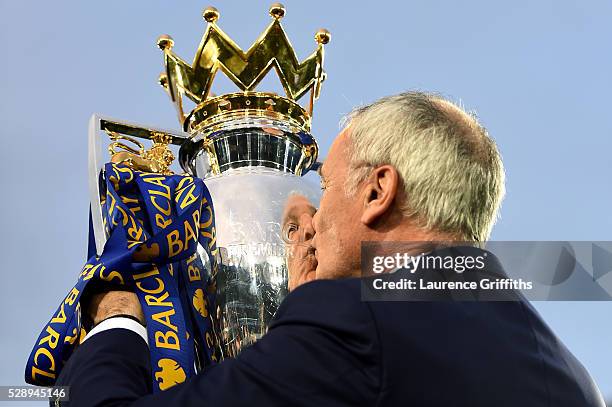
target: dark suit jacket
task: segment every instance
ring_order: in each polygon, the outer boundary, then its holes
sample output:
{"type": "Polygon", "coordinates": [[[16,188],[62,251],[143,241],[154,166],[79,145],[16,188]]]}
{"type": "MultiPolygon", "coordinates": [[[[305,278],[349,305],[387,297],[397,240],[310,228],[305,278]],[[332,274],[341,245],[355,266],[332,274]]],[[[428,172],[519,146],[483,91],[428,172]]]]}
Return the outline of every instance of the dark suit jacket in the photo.
{"type": "Polygon", "coordinates": [[[604,406],[602,398],[587,372],[546,325],[527,301],[497,302],[410,301],[388,302],[362,302],[359,278],[331,281],[314,281],[300,287],[286,297],[266,335],[234,359],[227,360],[184,383],[159,394],[151,395],[149,351],[146,344],[136,333],[123,329],[105,331],[93,336],[80,346],[66,365],[57,384],[71,386],[69,405],[74,406],[329,406],[462,406],[470,407],[604,406]]]}

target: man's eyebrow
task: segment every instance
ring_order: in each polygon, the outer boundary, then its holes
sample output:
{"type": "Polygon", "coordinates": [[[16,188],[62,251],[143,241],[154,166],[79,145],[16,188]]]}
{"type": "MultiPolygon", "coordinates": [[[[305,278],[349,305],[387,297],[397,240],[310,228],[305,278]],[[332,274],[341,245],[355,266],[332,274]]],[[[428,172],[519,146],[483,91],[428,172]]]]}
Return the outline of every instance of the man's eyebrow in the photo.
{"type": "Polygon", "coordinates": [[[295,213],[295,208],[292,208],[287,214],[285,218],[285,220],[297,220],[297,217],[295,213]]]}

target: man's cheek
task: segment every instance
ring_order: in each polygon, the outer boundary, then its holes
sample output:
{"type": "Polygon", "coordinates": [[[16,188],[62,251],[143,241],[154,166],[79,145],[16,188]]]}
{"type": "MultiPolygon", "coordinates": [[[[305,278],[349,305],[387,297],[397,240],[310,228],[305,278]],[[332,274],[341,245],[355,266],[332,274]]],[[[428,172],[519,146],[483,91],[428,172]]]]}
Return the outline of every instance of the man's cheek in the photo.
{"type": "Polygon", "coordinates": [[[326,211],[325,213],[317,214],[316,225],[315,229],[314,227],[315,235],[328,233],[327,232],[330,227],[332,223],[327,220],[331,217],[330,216],[334,217],[330,213],[326,211]]]}
{"type": "Polygon", "coordinates": [[[317,245],[315,256],[319,264],[325,263],[325,267],[329,265],[330,259],[329,257],[330,253],[334,251],[334,242],[330,241],[328,231],[324,231],[318,236],[317,245]]]}
{"type": "Polygon", "coordinates": [[[302,245],[295,245],[292,249],[292,256],[296,261],[300,261],[304,258],[305,254],[304,246],[302,245]]]}

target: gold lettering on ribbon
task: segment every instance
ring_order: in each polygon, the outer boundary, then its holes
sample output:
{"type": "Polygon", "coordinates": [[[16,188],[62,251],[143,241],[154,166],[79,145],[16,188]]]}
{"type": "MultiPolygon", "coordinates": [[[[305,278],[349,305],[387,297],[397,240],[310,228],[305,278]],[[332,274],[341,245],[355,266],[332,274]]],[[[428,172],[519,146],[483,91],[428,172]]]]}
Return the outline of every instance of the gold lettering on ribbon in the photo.
{"type": "MultiPolygon", "coordinates": [[[[149,294],[157,294],[162,293],[165,287],[162,279],[158,278],[154,278],[156,279],[154,280],[158,282],[158,287],[155,289],[146,289],[142,287],[142,283],[137,281],[136,286],[136,287],[142,291],[149,294]]],[[[159,274],[159,273],[160,272],[156,273],[159,274]]]]}
{"type": "Polygon", "coordinates": [[[207,219],[205,223],[200,224],[200,229],[205,229],[209,228],[212,224],[213,220],[212,208],[209,204],[208,206],[208,202],[205,197],[202,200],[202,205],[206,211],[208,215],[206,219],[207,219]]]}
{"type": "MultiPolygon", "coordinates": [[[[128,215],[124,208],[119,205],[116,205],[117,211],[120,212],[122,222],[122,226],[126,226],[128,222],[128,215]]],[[[115,221],[114,224],[116,225],[115,221]]]]}
{"type": "Polygon", "coordinates": [[[184,247],[183,243],[180,238],[180,234],[178,230],[175,230],[170,232],[167,236],[168,247],[169,253],[168,257],[173,257],[182,252],[184,247]]]}
{"type": "MultiPolygon", "coordinates": [[[[190,240],[193,240],[196,244],[197,242],[197,237],[188,221],[184,221],[185,239],[185,246],[187,246],[188,245],[190,240]]],[[[197,229],[197,225],[196,223],[196,227],[197,229]]]]}
{"type": "Polygon", "coordinates": [[[65,323],[66,321],[66,317],[64,309],[64,302],[62,302],[60,306],[60,308],[57,314],[58,315],[55,315],[53,319],[51,319],[50,323],[65,323]]]}
{"type": "Polygon", "coordinates": [[[197,281],[201,281],[201,271],[197,265],[193,264],[192,264],[196,259],[198,255],[196,253],[187,260],[186,263],[188,267],[187,269],[188,277],[190,282],[197,281]]]}
{"type": "Polygon", "coordinates": [[[180,345],[178,336],[175,332],[171,331],[164,333],[161,331],[156,331],[154,335],[155,339],[155,347],[170,349],[180,351],[180,345]]]}
{"type": "Polygon", "coordinates": [[[110,181],[113,185],[114,189],[117,190],[119,189],[119,180],[120,176],[118,172],[117,166],[113,165],[112,168],[114,174],[112,175],[108,175],[109,182],[110,181]]]}
{"type": "Polygon", "coordinates": [[[55,379],[56,375],[55,373],[47,372],[36,367],[32,367],[32,369],[31,376],[33,381],[37,381],[37,377],[36,376],[37,374],[43,376],[53,379],[55,379]]]}
{"type": "Polygon", "coordinates": [[[110,282],[114,279],[116,278],[119,282],[120,285],[124,285],[124,280],[122,275],[117,271],[111,271],[108,275],[104,275],[104,267],[100,272],[100,278],[105,281],[110,282]]]}
{"type": "Polygon", "coordinates": [[[130,211],[136,216],[136,212],[143,210],[140,206],[140,202],[138,199],[134,198],[130,198],[125,196],[121,196],[122,202],[127,205],[130,204],[137,204],[137,206],[129,207],[130,211]]]}
{"type": "Polygon", "coordinates": [[[156,225],[162,229],[164,229],[172,223],[172,221],[170,218],[166,219],[161,215],[162,214],[157,213],[155,215],[155,221],[156,225]]]}
{"type": "Polygon", "coordinates": [[[129,249],[134,244],[142,243],[144,241],[143,237],[144,233],[144,229],[137,224],[134,218],[135,217],[129,216],[130,226],[127,231],[129,237],[133,240],[133,244],[128,246],[129,249]]]}
{"type": "Polygon", "coordinates": [[[168,310],[159,312],[152,315],[152,319],[166,326],[172,330],[176,332],[178,332],[178,327],[171,322],[170,317],[176,314],[174,309],[170,309],[168,310]]]}
{"type": "Polygon", "coordinates": [[[192,183],[194,179],[190,176],[184,176],[179,182],[179,183],[176,189],[177,189],[178,193],[176,198],[176,202],[178,202],[182,193],[184,192],[186,184],[192,183]]]}
{"type": "Polygon", "coordinates": [[[55,361],[51,353],[48,349],[44,348],[38,348],[34,356],[34,363],[39,366],[38,358],[41,354],[45,356],[49,359],[50,364],[49,371],[54,373],[55,369],[55,361]]]}
{"type": "Polygon", "coordinates": [[[179,202],[180,208],[183,209],[188,206],[197,201],[198,197],[197,197],[192,194],[196,187],[195,183],[189,187],[188,193],[187,191],[185,198],[179,201],[179,196],[183,194],[182,193],[178,195],[177,196],[177,202],[179,202]]]}
{"type": "Polygon", "coordinates": [[[162,176],[150,176],[148,177],[142,176],[143,181],[163,188],[164,192],[159,191],[155,190],[149,192],[154,195],[159,195],[169,200],[171,199],[170,187],[162,182],[167,178],[162,176]]]}
{"type": "MultiPolygon", "coordinates": [[[[49,325],[47,325],[44,332],[48,333],[37,344],[38,348],[35,353],[33,360],[35,365],[39,365],[38,361],[40,356],[44,356],[48,359],[50,364],[49,371],[43,370],[35,366],[32,367],[31,374],[32,381],[37,381],[37,375],[43,376],[48,378],[55,379],[56,375],[54,372],[55,371],[56,363],[50,350],[56,348],[60,339],[60,334],[49,325]],[[49,349],[43,346],[47,345],[49,349]]],[[[57,313],[51,320],[49,324],[58,323],[62,324],[66,322],[65,305],[73,306],[80,292],[76,287],[73,287],[61,304],[57,313]]]]}
{"type": "Polygon", "coordinates": [[[170,295],[166,288],[162,279],[156,276],[160,274],[159,269],[155,266],[151,271],[134,275],[137,289],[147,294],[144,298],[147,305],[158,307],[167,307],[168,309],[157,312],[152,315],[151,319],[169,328],[166,332],[157,330],[154,334],[155,341],[154,346],[160,348],[170,349],[180,351],[180,344],[178,334],[178,327],[172,322],[171,317],[175,315],[175,311],[172,301],[167,301],[170,295]],[[144,280],[155,282],[153,287],[144,288],[144,280]]]}
{"type": "MultiPolygon", "coordinates": [[[[199,225],[196,223],[193,225],[188,222],[190,221],[184,221],[183,228],[183,240],[178,230],[174,230],[168,233],[166,237],[168,245],[169,258],[173,257],[181,253],[189,247],[189,243],[192,239],[196,244],[198,239],[198,238],[195,232],[198,228],[199,225]]],[[[199,214],[193,216],[193,221],[199,220],[199,214]]]]}
{"type": "Polygon", "coordinates": [[[108,217],[112,217],[114,210],[116,207],[116,201],[113,195],[109,192],[107,192],[107,202],[109,202],[108,213],[108,217]]]}
{"type": "MultiPolygon", "coordinates": [[[[134,176],[133,172],[129,167],[121,165],[120,166],[114,165],[113,164],[113,168],[117,171],[117,178],[120,178],[120,173],[128,174],[130,176],[126,179],[123,180],[126,184],[131,182],[134,178],[134,176]]],[[[114,188],[117,189],[119,188],[114,188]]]]}
{"type": "Polygon", "coordinates": [[[79,335],[77,334],[77,330],[75,327],[72,332],[72,335],[66,335],[66,338],[64,339],[64,343],[74,344],[76,340],[79,335]]]}
{"type": "Polygon", "coordinates": [[[59,333],[55,331],[52,327],[48,325],[45,331],[49,334],[40,340],[38,344],[39,346],[48,343],[51,349],[55,349],[56,348],[59,341],[59,337],[60,337],[59,333]]]}
{"type": "Polygon", "coordinates": [[[100,266],[104,269],[105,267],[101,264],[94,265],[90,264],[86,264],[83,268],[83,269],[80,276],[81,276],[83,281],[86,281],[92,278],[94,278],[93,277],[100,266]]]}
{"type": "Polygon", "coordinates": [[[150,200],[152,204],[160,213],[155,214],[155,224],[162,229],[164,229],[172,223],[171,217],[171,191],[169,186],[162,182],[167,178],[159,176],[154,176],[152,177],[142,177],[143,181],[163,188],[163,191],[152,189],[148,190],[148,194],[150,195],[150,200]],[[167,203],[167,208],[159,204],[156,198],[162,197],[167,203]]]}
{"type": "MultiPolygon", "coordinates": [[[[167,216],[171,216],[171,208],[170,201],[166,200],[168,208],[165,208],[158,204],[155,198],[158,198],[155,196],[151,196],[151,201],[154,207],[162,213],[167,216]]],[[[148,192],[152,195],[154,195],[153,193],[157,191],[151,190],[148,192]]]]}
{"type": "MultiPolygon", "coordinates": [[[[160,297],[156,297],[153,295],[146,295],[145,298],[146,303],[151,306],[162,306],[171,307],[174,305],[170,302],[166,301],[169,296],[169,292],[164,292],[160,297]]],[[[163,286],[162,284],[162,288],[164,288],[163,286]]]]}
{"type": "Polygon", "coordinates": [[[67,296],[64,301],[65,304],[68,305],[72,306],[76,300],[79,294],[79,290],[75,287],[73,287],[70,292],[67,296]]]}
{"type": "Polygon", "coordinates": [[[202,205],[204,208],[203,214],[206,214],[205,218],[199,226],[201,236],[205,238],[209,239],[208,246],[212,256],[216,256],[218,249],[214,248],[216,241],[216,227],[212,226],[214,218],[212,211],[212,207],[208,203],[205,197],[202,200],[202,205]]]}

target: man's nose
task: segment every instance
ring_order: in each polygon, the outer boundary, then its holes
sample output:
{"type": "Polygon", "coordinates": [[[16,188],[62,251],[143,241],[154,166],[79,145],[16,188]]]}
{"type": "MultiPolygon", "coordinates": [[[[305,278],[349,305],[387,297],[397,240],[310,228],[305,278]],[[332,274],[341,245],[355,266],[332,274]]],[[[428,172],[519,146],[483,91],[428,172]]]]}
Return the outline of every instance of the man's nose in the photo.
{"type": "Polygon", "coordinates": [[[311,246],[316,249],[316,238],[317,222],[319,214],[319,210],[318,212],[317,210],[313,216],[312,221],[313,231],[315,235],[314,236],[311,242],[311,246]]]}
{"type": "Polygon", "coordinates": [[[315,234],[315,232],[313,226],[313,218],[311,215],[307,214],[303,214],[299,222],[302,230],[302,240],[306,242],[312,240],[315,234]]]}

